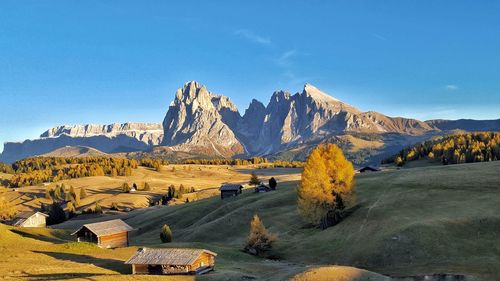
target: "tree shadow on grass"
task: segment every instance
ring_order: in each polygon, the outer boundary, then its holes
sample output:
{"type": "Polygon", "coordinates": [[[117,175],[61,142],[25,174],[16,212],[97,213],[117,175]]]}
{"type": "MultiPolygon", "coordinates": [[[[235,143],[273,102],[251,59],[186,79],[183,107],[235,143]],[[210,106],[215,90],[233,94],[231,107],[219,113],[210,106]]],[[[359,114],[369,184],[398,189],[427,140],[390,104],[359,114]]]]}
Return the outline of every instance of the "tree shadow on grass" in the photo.
{"type": "Polygon", "coordinates": [[[97,276],[95,275],[97,274],[87,273],[55,273],[53,274],[28,274],[21,276],[27,280],[34,281],[56,280],[63,280],[76,279],[94,281],[95,279],[89,277],[97,276]]]}
{"type": "Polygon", "coordinates": [[[70,237],[67,233],[57,232],[53,232],[51,236],[44,235],[40,233],[33,233],[28,231],[30,230],[16,229],[12,229],[11,232],[22,236],[26,238],[29,238],[52,243],[57,244],[65,243],[69,241],[70,237]]]}
{"type": "Polygon", "coordinates": [[[80,254],[64,253],[57,252],[39,251],[32,251],[35,253],[44,254],[57,259],[60,260],[76,262],[78,263],[91,264],[95,266],[110,270],[115,271],[121,274],[131,274],[131,268],[124,264],[123,260],[107,259],[99,258],[87,255],[80,254]]]}
{"type": "MultiPolygon", "coordinates": [[[[350,216],[363,207],[363,204],[359,203],[360,204],[357,204],[352,207],[345,210],[344,211],[341,216],[341,220],[339,221],[335,224],[329,227],[329,228],[334,227],[339,224],[340,224],[344,221],[350,216]]],[[[299,228],[302,229],[311,229],[318,228],[318,226],[310,223],[305,223],[299,228]]]]}

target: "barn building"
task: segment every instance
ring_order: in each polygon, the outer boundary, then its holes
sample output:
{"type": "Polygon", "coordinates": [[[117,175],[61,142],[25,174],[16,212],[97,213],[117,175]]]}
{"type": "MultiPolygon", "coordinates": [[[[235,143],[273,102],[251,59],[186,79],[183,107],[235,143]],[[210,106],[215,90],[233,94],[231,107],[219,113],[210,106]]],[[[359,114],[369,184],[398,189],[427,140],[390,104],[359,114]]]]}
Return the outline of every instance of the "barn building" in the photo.
{"type": "Polygon", "coordinates": [[[223,199],[227,197],[231,197],[236,196],[242,193],[243,186],[242,185],[234,184],[225,184],[220,187],[221,197],[221,199],[223,199]]]}
{"type": "Polygon", "coordinates": [[[175,248],[163,248],[159,249],[145,248],[141,248],[124,264],[130,264],[132,267],[132,274],[145,274],[162,275],[185,274],[194,274],[199,275],[213,270],[215,265],[215,258],[217,254],[211,251],[203,249],[175,248]]]}
{"type": "Polygon", "coordinates": [[[39,212],[22,212],[16,216],[12,223],[13,226],[22,227],[45,227],[46,225],[46,219],[49,215],[39,212]]]}
{"type": "Polygon", "coordinates": [[[100,248],[110,248],[125,247],[129,245],[129,232],[134,229],[120,219],[116,219],[97,223],[86,224],[72,234],[77,236],[77,242],[88,242],[97,244],[100,248]]]}

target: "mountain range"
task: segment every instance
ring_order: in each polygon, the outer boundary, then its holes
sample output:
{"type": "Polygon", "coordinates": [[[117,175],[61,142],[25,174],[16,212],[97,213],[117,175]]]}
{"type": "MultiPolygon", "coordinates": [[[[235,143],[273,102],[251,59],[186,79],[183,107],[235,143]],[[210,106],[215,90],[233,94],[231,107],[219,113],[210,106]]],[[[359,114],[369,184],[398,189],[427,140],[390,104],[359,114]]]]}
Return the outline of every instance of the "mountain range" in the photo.
{"type": "Polygon", "coordinates": [[[45,131],[38,139],[5,143],[3,152],[0,156],[1,161],[10,162],[27,157],[45,154],[62,147],[71,146],[81,146],[90,147],[106,153],[145,154],[151,156],[171,155],[174,159],[181,154],[182,158],[197,157],[240,157],[261,156],[284,159],[304,159],[310,149],[319,143],[328,142],[338,143],[356,164],[373,163],[402,148],[435,135],[444,134],[454,130],[479,131],[500,131],[500,120],[437,120],[421,121],[414,119],[387,116],[381,113],[371,111],[364,112],[329,95],[307,83],[301,91],[294,94],[285,91],[277,91],[273,93],[267,106],[254,98],[242,116],[233,102],[226,96],[210,92],[205,86],[192,80],[176,91],[174,99],[170,105],[162,124],[128,123],[122,124],[100,125],[91,124],[87,125],[59,126],[45,131]]]}

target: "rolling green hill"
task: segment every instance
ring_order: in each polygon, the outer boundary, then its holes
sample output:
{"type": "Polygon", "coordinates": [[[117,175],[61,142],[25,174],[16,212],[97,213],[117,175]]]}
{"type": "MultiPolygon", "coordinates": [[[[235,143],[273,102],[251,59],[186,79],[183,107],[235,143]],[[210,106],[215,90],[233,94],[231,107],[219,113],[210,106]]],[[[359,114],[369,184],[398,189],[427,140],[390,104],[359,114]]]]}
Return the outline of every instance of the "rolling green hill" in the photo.
{"type": "MultiPolygon", "coordinates": [[[[352,266],[390,276],[414,276],[438,273],[465,274],[473,280],[500,280],[500,183],[500,162],[445,166],[425,167],[358,175],[356,179],[358,204],[347,218],[338,225],[323,231],[306,225],[300,218],[296,210],[296,187],[299,182],[289,182],[280,184],[277,191],[261,194],[246,193],[236,198],[222,201],[217,197],[177,206],[151,208],[120,215],[126,222],[138,229],[132,236],[132,245],[163,246],[159,242],[159,229],[165,222],[172,227],[175,242],[167,246],[203,247],[219,253],[215,272],[202,276],[199,280],[240,280],[244,278],[256,278],[260,280],[281,280],[289,278],[314,266],[331,265],[343,265],[352,266]],[[258,213],[268,230],[279,235],[274,250],[281,260],[271,261],[250,256],[240,251],[249,229],[249,221],[254,213],[258,213]]],[[[90,220],[72,220],[55,227],[73,229],[90,220]]],[[[116,263],[115,273],[128,272],[129,268],[116,263]]],[[[107,251],[132,252],[131,248],[116,250],[103,250],[105,255],[107,251]]],[[[126,259],[122,253],[119,259],[126,259]]],[[[93,262],[90,257],[86,262],[93,262]]]]}

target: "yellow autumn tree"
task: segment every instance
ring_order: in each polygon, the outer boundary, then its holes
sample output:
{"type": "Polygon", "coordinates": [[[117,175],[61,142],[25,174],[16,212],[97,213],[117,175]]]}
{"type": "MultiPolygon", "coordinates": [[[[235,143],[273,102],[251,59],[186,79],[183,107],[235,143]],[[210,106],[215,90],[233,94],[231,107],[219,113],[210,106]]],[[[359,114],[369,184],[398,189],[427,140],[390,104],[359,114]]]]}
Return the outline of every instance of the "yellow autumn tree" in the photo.
{"type": "Polygon", "coordinates": [[[0,220],[9,220],[13,219],[18,212],[18,210],[17,206],[10,201],[2,197],[0,199],[0,220]]]}
{"type": "Polygon", "coordinates": [[[259,215],[255,214],[250,224],[250,230],[244,250],[252,254],[266,257],[268,256],[272,247],[273,241],[274,243],[277,237],[273,234],[269,233],[258,216],[259,215]]]}
{"type": "Polygon", "coordinates": [[[353,203],[354,169],[352,163],[345,158],[341,149],[333,144],[323,144],[315,148],[311,153],[305,163],[301,178],[301,182],[298,191],[298,210],[301,216],[307,221],[324,229],[339,222],[342,217],[344,209],[353,203]]]}

